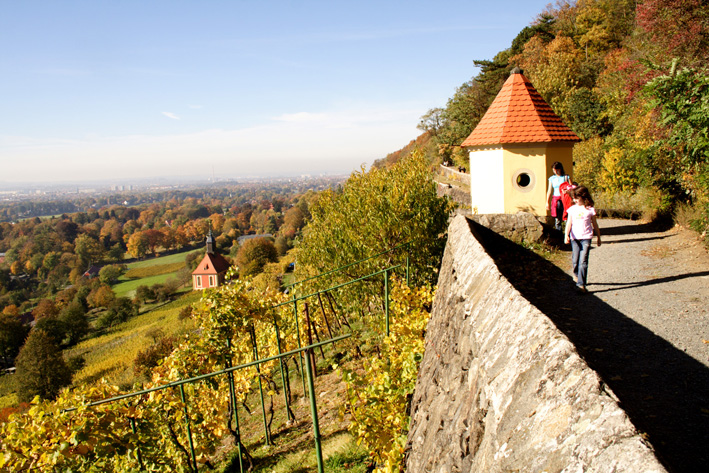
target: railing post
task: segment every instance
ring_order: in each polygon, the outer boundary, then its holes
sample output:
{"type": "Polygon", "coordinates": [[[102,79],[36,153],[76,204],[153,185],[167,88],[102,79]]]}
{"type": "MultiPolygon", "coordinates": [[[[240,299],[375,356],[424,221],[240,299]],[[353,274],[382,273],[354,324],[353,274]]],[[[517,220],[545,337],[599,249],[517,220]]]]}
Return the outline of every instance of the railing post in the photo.
{"type": "Polygon", "coordinates": [[[410,257],[408,252],[407,251],[406,260],[406,283],[407,287],[410,287],[410,257]]]}
{"type": "MultiPolygon", "coordinates": [[[[312,419],[313,421],[313,430],[315,443],[318,471],[320,473],[324,472],[319,424],[315,392],[313,376],[313,370],[310,362],[306,362],[306,368],[309,391],[309,395],[312,419]]],[[[312,358],[312,347],[306,351],[308,351],[308,358],[312,358]]]]}
{"type": "MultiPolygon", "coordinates": [[[[294,420],[291,411],[289,404],[288,391],[288,386],[289,384],[286,377],[286,371],[284,367],[283,358],[279,358],[280,369],[281,373],[283,387],[285,407],[287,412],[287,416],[289,420],[294,420]]],[[[279,356],[282,354],[281,347],[279,330],[277,321],[275,313],[273,314],[274,320],[274,324],[275,332],[277,343],[277,350],[279,356]]]]}
{"type": "Polygon", "coordinates": [[[385,295],[384,299],[385,305],[385,332],[386,336],[389,336],[390,331],[389,308],[389,274],[388,270],[385,270],[384,275],[384,289],[385,295]]]}
{"type": "Polygon", "coordinates": [[[192,465],[191,465],[196,473],[198,469],[196,458],[192,436],[190,424],[190,420],[188,411],[184,389],[184,384],[180,384],[179,387],[185,415],[186,426],[188,439],[190,450],[192,465]]]}
{"type": "MultiPolygon", "coordinates": [[[[142,459],[142,457],[139,444],[136,446],[138,462],[139,461],[140,469],[142,472],[145,468],[142,459]]],[[[131,426],[131,427],[133,434],[136,434],[137,432],[135,418],[131,417],[129,419],[131,426]]]]}
{"type": "MultiPolygon", "coordinates": [[[[260,370],[260,364],[256,364],[256,368],[258,376],[258,382],[260,395],[260,399],[263,418],[264,427],[265,431],[265,441],[266,445],[272,445],[270,437],[270,432],[268,427],[268,423],[266,418],[265,403],[263,391],[261,375],[260,370]]],[[[254,361],[259,360],[259,357],[257,347],[257,343],[255,333],[255,328],[251,326],[251,336],[253,348],[254,357],[254,361]]]]}
{"type": "MultiPolygon", "coordinates": [[[[244,472],[242,453],[242,447],[240,435],[240,430],[238,414],[234,380],[232,371],[228,371],[228,379],[229,383],[231,404],[234,418],[235,426],[237,449],[238,447],[239,463],[240,473],[244,472]]],[[[227,368],[232,368],[231,357],[231,342],[230,338],[227,338],[227,347],[229,351],[229,355],[226,361],[227,368]]]]}
{"type": "MultiPolygon", "coordinates": [[[[298,348],[302,347],[300,335],[299,326],[298,309],[296,296],[295,292],[295,288],[293,288],[293,299],[294,311],[296,327],[297,336],[298,348]]],[[[303,353],[299,351],[298,356],[298,360],[300,367],[300,371],[303,390],[303,396],[307,396],[306,382],[304,374],[303,357],[303,353]]]]}

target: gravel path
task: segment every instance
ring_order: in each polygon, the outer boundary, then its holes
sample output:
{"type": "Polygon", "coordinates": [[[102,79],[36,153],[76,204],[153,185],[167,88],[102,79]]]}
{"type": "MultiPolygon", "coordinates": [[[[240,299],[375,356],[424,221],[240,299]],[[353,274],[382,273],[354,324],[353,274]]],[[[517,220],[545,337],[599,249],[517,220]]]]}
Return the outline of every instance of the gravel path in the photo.
{"type": "Polygon", "coordinates": [[[667,341],[709,368],[709,253],[692,234],[675,229],[657,232],[648,226],[624,220],[601,219],[602,245],[592,250],[590,260],[589,291],[612,307],[667,341]]]}
{"type": "Polygon", "coordinates": [[[580,354],[602,378],[640,431],[644,433],[669,471],[691,473],[709,471],[709,342],[709,294],[709,254],[691,233],[674,229],[660,229],[633,221],[601,219],[602,245],[591,250],[587,294],[577,293],[571,273],[570,248],[563,248],[557,262],[558,266],[499,237],[488,235],[491,242],[486,245],[505,275],[526,298],[539,307],[576,346],[580,354]]]}

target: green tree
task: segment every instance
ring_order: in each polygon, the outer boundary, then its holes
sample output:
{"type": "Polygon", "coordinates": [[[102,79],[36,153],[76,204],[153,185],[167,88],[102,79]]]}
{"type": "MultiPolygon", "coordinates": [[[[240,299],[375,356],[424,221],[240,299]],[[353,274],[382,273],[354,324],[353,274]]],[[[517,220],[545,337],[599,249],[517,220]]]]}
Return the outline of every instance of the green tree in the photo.
{"type": "Polygon", "coordinates": [[[52,317],[45,317],[36,322],[33,330],[41,330],[53,338],[58,345],[62,344],[66,338],[66,328],[63,321],[59,317],[56,316],[52,317]]]}
{"type": "Polygon", "coordinates": [[[94,238],[87,234],[82,234],[77,237],[74,244],[75,246],[75,253],[80,259],[83,266],[88,266],[89,264],[99,262],[102,258],[105,250],[103,246],[94,238]]]}
{"type": "MultiPolygon", "coordinates": [[[[297,268],[309,267],[317,272],[323,272],[392,249],[408,242],[414,280],[430,282],[434,279],[442,257],[445,244],[445,234],[451,207],[448,200],[437,196],[436,187],[426,160],[421,152],[415,152],[388,169],[377,169],[353,173],[341,189],[324,191],[312,210],[312,220],[304,231],[303,240],[299,248],[297,268]]],[[[404,264],[403,251],[397,254],[391,253],[373,260],[358,268],[360,276],[394,263],[404,264]]]]}
{"type": "Polygon", "coordinates": [[[64,325],[69,344],[72,345],[79,342],[83,336],[87,334],[89,329],[89,324],[84,306],[77,300],[73,300],[68,306],[63,309],[59,315],[59,318],[64,325]]]}
{"type": "Polygon", "coordinates": [[[46,399],[54,399],[62,387],[68,385],[71,381],[71,371],[64,360],[60,349],[52,337],[44,331],[35,329],[30,334],[26,342],[20,351],[16,361],[16,369],[15,380],[18,391],[18,397],[21,402],[29,402],[36,396],[46,399]]]}
{"type": "Polygon", "coordinates": [[[115,300],[104,314],[98,319],[98,325],[102,328],[110,328],[118,324],[126,321],[130,318],[136,316],[138,313],[138,307],[130,299],[123,297],[115,299],[115,300]]]}
{"type": "Polygon", "coordinates": [[[253,238],[245,241],[236,254],[236,263],[239,269],[239,273],[242,277],[255,275],[261,272],[266,264],[270,262],[276,262],[278,258],[278,252],[272,241],[266,238],[253,238]]]}
{"type": "Polygon", "coordinates": [[[116,282],[120,276],[124,273],[126,269],[124,265],[108,265],[101,268],[99,272],[99,279],[103,284],[110,285],[116,282]]]}

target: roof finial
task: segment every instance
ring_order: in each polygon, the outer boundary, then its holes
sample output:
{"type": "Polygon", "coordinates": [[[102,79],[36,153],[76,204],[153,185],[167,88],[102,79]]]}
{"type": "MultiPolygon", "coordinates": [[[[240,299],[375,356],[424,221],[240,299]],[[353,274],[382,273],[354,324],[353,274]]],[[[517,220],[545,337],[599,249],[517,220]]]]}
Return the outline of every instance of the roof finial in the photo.
{"type": "Polygon", "coordinates": [[[517,74],[523,74],[523,73],[522,69],[516,66],[511,70],[510,75],[517,74]]]}

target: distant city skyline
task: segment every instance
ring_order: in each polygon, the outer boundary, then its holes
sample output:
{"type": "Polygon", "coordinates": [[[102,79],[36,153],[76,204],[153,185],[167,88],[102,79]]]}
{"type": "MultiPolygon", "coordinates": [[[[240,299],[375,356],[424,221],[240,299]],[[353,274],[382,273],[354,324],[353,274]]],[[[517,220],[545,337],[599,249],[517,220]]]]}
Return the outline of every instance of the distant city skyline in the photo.
{"type": "Polygon", "coordinates": [[[433,107],[443,107],[458,87],[477,73],[473,59],[489,59],[510,45],[516,34],[542,12],[548,1],[443,2],[222,1],[205,2],[160,0],[151,2],[31,1],[4,3],[0,18],[2,110],[0,114],[0,182],[6,184],[127,180],[159,177],[203,179],[218,177],[348,174],[406,145],[420,134],[416,127],[421,116],[433,107]]]}

